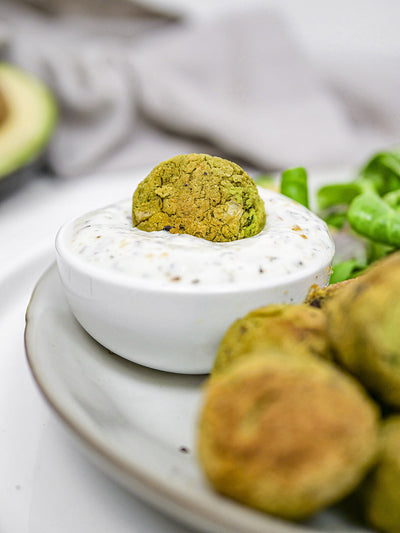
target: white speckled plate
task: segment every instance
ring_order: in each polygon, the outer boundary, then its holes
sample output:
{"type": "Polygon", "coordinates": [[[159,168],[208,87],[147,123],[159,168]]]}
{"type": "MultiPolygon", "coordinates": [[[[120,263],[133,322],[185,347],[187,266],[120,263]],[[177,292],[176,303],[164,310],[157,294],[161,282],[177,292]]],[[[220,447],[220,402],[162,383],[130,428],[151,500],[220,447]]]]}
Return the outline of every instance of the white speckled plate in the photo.
{"type": "MultiPolygon", "coordinates": [[[[207,484],[203,478],[196,459],[195,444],[196,421],[201,397],[201,384],[205,377],[170,374],[141,367],[112,354],[94,341],[79,325],[72,316],[64,296],[56,268],[52,266],[38,282],[27,312],[26,351],[33,374],[41,390],[53,408],[85,446],[91,459],[116,480],[137,495],[159,509],[192,526],[208,532],[223,533],[292,533],[304,531],[359,532],[367,531],[350,524],[347,518],[337,509],[322,513],[306,524],[296,525],[280,521],[243,507],[216,494],[207,484]]],[[[153,332],[157,333],[157,323],[153,332]]]]}

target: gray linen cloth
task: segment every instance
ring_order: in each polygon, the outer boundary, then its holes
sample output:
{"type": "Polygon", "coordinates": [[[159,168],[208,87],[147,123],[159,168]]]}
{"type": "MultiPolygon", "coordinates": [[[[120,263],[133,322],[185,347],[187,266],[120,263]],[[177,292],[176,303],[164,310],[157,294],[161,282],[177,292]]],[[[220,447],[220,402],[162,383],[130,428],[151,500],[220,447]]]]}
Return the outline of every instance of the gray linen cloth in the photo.
{"type": "Polygon", "coordinates": [[[54,174],[73,176],[93,171],[128,168],[137,165],[152,165],[177,153],[203,151],[231,158],[263,171],[301,165],[319,166],[353,164],[374,150],[396,142],[400,137],[400,69],[392,63],[371,65],[342,65],[334,72],[322,72],[304,53],[282,17],[269,9],[249,9],[216,18],[193,21],[172,20],[130,8],[112,14],[109,2],[107,12],[90,8],[85,12],[85,2],[80,2],[81,10],[62,11],[63,2],[53,1],[52,12],[6,0],[0,6],[0,40],[6,40],[5,57],[41,77],[53,90],[60,104],[60,121],[48,150],[48,163],[54,174]]]}

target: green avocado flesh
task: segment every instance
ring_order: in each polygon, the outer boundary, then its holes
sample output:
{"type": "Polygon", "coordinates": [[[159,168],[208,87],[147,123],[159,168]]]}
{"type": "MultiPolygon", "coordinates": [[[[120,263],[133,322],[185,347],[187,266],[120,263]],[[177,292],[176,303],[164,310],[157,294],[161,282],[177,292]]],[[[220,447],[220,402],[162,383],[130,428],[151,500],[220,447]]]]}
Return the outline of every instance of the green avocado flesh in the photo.
{"type": "Polygon", "coordinates": [[[20,69],[5,63],[0,63],[0,178],[9,174],[33,160],[41,152],[48,140],[53,130],[57,116],[57,110],[54,98],[50,92],[42,83],[20,69]]]}

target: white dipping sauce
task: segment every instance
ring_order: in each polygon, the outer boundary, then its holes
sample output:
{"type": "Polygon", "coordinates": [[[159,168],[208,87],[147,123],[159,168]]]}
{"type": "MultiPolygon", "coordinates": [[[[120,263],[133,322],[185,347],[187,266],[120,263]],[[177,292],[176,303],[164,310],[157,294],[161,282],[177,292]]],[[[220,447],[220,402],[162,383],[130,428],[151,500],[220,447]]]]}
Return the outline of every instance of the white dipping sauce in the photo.
{"type": "MultiPolygon", "coordinates": [[[[334,251],[333,241],[324,221],[299,204],[273,191],[260,188],[259,192],[264,201],[267,216],[265,228],[258,234],[252,237],[230,242],[218,243],[184,234],[172,234],[167,231],[148,232],[132,227],[131,200],[125,200],[89,213],[77,219],[74,225],[71,243],[72,251],[86,261],[103,269],[128,276],[136,280],[146,280],[156,286],[175,285],[202,287],[244,285],[261,285],[269,280],[305,273],[332,259],[334,251]]],[[[327,271],[326,280],[330,277],[327,271]]]]}

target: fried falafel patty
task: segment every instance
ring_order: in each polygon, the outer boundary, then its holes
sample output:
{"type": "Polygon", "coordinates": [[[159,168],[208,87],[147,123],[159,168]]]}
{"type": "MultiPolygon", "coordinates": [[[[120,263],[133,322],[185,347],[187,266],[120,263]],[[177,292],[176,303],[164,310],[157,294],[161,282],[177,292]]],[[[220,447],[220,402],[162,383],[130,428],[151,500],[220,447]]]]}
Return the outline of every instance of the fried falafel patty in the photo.
{"type": "Polygon", "coordinates": [[[266,217],[264,203],[253,180],[240,166],[224,159],[204,154],[189,154],[176,156],[157,165],[138,186],[134,193],[132,203],[132,212],[133,226],[145,231],[154,231],[167,230],[173,233],[185,233],[208,240],[218,242],[231,241],[253,236],[260,232],[265,225],[266,217]]]}
{"type": "Polygon", "coordinates": [[[379,458],[376,466],[368,477],[361,489],[361,503],[365,517],[368,523],[380,531],[387,533],[398,533],[400,530],[400,415],[393,416],[385,421],[382,427],[379,458]]]}
{"type": "Polygon", "coordinates": [[[216,490],[242,503],[277,516],[290,519],[302,519],[347,495],[361,480],[374,458],[377,445],[377,409],[359,384],[329,363],[314,357],[297,357],[271,350],[266,354],[256,354],[239,360],[227,368],[223,374],[216,376],[208,382],[199,424],[198,445],[200,462],[207,477],[216,490]]]}
{"type": "Polygon", "coordinates": [[[335,356],[339,364],[351,372],[383,402],[395,407],[400,407],[400,253],[395,253],[379,261],[364,274],[343,287],[333,298],[327,299],[324,308],[327,315],[327,329],[330,340],[336,352],[335,356]]]}
{"type": "Polygon", "coordinates": [[[213,374],[219,373],[238,358],[262,347],[266,349],[276,347],[291,349],[297,353],[301,351],[325,358],[331,359],[330,346],[326,331],[326,317],[322,310],[305,305],[295,305],[284,304],[280,305],[269,305],[252,311],[232,324],[224,336],[219,346],[212,370],[213,374]]]}

